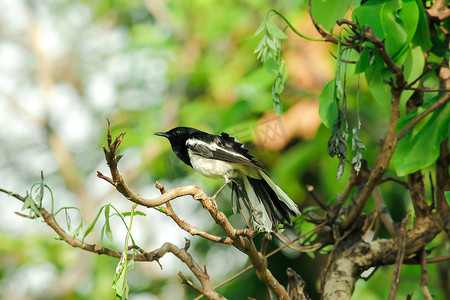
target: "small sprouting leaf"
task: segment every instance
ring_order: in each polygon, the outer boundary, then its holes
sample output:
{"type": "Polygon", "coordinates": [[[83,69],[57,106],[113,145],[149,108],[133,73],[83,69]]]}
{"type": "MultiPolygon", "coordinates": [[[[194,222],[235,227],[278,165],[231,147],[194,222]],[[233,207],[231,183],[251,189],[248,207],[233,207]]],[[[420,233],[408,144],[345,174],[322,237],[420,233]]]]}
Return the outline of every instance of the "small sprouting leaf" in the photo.
{"type": "Polygon", "coordinates": [[[74,237],[78,237],[82,232],[83,226],[83,222],[80,222],[80,225],[73,231],[72,236],[74,237]]]}
{"type": "Polygon", "coordinates": [[[66,224],[69,232],[73,231],[71,229],[71,220],[70,216],[67,212],[67,211],[66,209],[65,214],[66,224]]]}
{"type": "Polygon", "coordinates": [[[97,222],[102,211],[105,207],[104,205],[99,211],[96,216],[92,223],[89,226],[86,230],[84,234],[82,240],[82,244],[84,241],[84,240],[88,234],[92,231],[94,227],[97,222]]]}
{"type": "Polygon", "coordinates": [[[31,195],[28,194],[26,198],[25,199],[25,200],[21,209],[22,211],[27,209],[33,205],[34,205],[33,199],[32,199],[31,195]]]}
{"type": "Polygon", "coordinates": [[[22,210],[30,209],[28,210],[30,210],[29,215],[29,216],[34,218],[41,217],[40,209],[39,209],[34,200],[32,197],[31,192],[27,196],[21,209],[22,210]]]}
{"type": "Polygon", "coordinates": [[[256,53],[260,52],[263,48],[265,44],[266,35],[265,34],[258,44],[259,45],[255,48],[254,53],[256,53]]]}
{"type": "Polygon", "coordinates": [[[152,208],[160,212],[165,213],[166,213],[166,210],[161,206],[157,206],[152,208]]]}
{"type": "Polygon", "coordinates": [[[277,40],[272,38],[273,37],[268,36],[266,39],[266,43],[267,45],[272,51],[273,52],[277,53],[278,51],[278,45],[277,40]]]}
{"type": "MultiPolygon", "coordinates": [[[[147,215],[143,212],[139,211],[134,211],[133,214],[136,215],[145,216],[147,215]]],[[[132,212],[126,212],[122,213],[122,215],[123,217],[130,216],[132,212]]]]}
{"type": "Polygon", "coordinates": [[[254,35],[255,36],[259,35],[259,34],[265,30],[266,30],[266,18],[260,25],[256,31],[254,35]]]}
{"type": "Polygon", "coordinates": [[[124,251],[120,260],[116,268],[116,271],[112,286],[112,287],[115,291],[116,295],[116,299],[126,299],[128,298],[129,288],[127,281],[127,253],[124,251]]]}
{"type": "Polygon", "coordinates": [[[287,39],[287,35],[276,25],[268,19],[266,19],[266,26],[265,26],[270,35],[271,35],[279,39],[287,39]]]}
{"type": "Polygon", "coordinates": [[[110,205],[106,205],[105,208],[105,233],[108,239],[112,242],[113,242],[113,237],[110,224],[110,205]]]}

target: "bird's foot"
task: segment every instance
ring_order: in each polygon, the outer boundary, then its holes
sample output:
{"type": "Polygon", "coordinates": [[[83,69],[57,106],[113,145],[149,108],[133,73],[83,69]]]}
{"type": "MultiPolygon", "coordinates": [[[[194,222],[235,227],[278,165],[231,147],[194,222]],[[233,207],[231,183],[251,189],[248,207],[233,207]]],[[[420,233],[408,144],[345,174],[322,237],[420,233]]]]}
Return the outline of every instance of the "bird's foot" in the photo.
{"type": "Polygon", "coordinates": [[[215,196],[214,194],[211,198],[210,196],[209,198],[211,201],[213,205],[215,210],[217,210],[217,206],[218,207],[215,199],[217,195],[216,193],[215,196]]]}

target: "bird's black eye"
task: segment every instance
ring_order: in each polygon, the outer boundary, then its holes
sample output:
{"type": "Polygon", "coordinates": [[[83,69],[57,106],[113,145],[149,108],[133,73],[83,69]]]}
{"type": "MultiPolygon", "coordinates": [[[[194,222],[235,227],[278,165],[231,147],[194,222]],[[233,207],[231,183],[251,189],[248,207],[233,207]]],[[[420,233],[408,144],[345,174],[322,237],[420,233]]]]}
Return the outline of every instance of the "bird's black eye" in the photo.
{"type": "Polygon", "coordinates": [[[181,133],[180,130],[176,130],[175,133],[175,135],[179,135],[181,133]]]}

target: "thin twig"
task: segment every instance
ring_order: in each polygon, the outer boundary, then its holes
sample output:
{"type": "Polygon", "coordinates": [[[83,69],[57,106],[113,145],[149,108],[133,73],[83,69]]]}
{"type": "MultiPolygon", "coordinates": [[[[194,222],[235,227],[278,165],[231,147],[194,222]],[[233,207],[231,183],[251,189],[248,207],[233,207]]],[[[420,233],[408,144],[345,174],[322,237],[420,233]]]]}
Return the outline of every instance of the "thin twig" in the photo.
{"type": "MultiPolygon", "coordinates": [[[[336,44],[340,43],[339,42],[334,36],[324,30],[316,21],[313,16],[312,11],[311,0],[308,0],[308,11],[310,15],[311,20],[316,29],[319,33],[325,40],[325,41],[332,42],[336,44]]],[[[346,45],[348,45],[345,43],[341,43],[346,45]]]]}
{"type": "Polygon", "coordinates": [[[407,84],[405,88],[407,89],[411,88],[419,81],[430,71],[432,70],[432,65],[429,65],[425,67],[424,70],[421,75],[418,76],[415,80],[408,84],[407,84]]]}
{"type": "Polygon", "coordinates": [[[390,213],[387,207],[383,198],[383,196],[379,187],[377,187],[373,190],[372,195],[375,206],[380,215],[380,218],[385,227],[393,237],[397,237],[397,231],[394,222],[390,213]]]}
{"type": "MultiPolygon", "coordinates": [[[[211,234],[205,231],[199,229],[187,222],[178,217],[173,208],[169,202],[166,202],[166,210],[160,211],[168,216],[183,230],[189,233],[194,236],[197,235],[211,241],[226,244],[232,244],[233,240],[229,237],[222,237],[211,234]]],[[[166,193],[164,186],[160,183],[156,181],[155,187],[159,189],[162,195],[166,193]]]]}
{"type": "Polygon", "coordinates": [[[397,290],[399,285],[400,277],[401,273],[402,265],[406,250],[406,244],[407,228],[408,220],[410,215],[409,211],[403,220],[402,219],[400,233],[397,239],[397,254],[394,273],[391,287],[388,299],[390,300],[394,300],[396,295],[397,290]]]}
{"type": "Polygon", "coordinates": [[[323,202],[317,195],[314,191],[314,187],[311,185],[306,185],[306,188],[308,192],[318,205],[326,212],[328,212],[329,208],[328,206],[323,203],[323,202]]]}
{"type": "Polygon", "coordinates": [[[424,92],[450,92],[450,90],[445,88],[432,89],[428,88],[420,87],[405,87],[404,90],[410,90],[424,92]]]}
{"type": "Polygon", "coordinates": [[[400,179],[393,176],[389,176],[382,178],[378,183],[378,185],[380,185],[388,181],[392,181],[397,183],[403,186],[407,189],[409,189],[409,187],[408,183],[400,179]]]}
{"type": "Polygon", "coordinates": [[[199,293],[203,295],[204,294],[203,290],[198,287],[194,284],[180,271],[179,273],[178,271],[178,276],[182,279],[182,283],[183,283],[189,286],[193,289],[199,293]]]}
{"type": "Polygon", "coordinates": [[[407,123],[403,128],[397,135],[396,137],[397,141],[401,140],[415,125],[429,114],[448,102],[450,98],[450,93],[447,93],[441,98],[421,113],[407,123]]]}
{"type": "Polygon", "coordinates": [[[426,300],[432,300],[433,298],[428,288],[428,275],[426,257],[426,253],[425,249],[422,249],[419,254],[420,258],[421,266],[421,281],[420,286],[426,300]]]}

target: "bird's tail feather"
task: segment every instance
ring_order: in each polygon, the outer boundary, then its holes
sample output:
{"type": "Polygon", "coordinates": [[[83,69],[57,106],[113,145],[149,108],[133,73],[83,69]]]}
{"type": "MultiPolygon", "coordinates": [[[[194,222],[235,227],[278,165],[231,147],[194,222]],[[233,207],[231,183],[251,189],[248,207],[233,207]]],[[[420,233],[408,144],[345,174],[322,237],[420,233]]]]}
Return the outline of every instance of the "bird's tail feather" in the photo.
{"type": "Polygon", "coordinates": [[[256,179],[249,177],[237,178],[233,180],[231,185],[233,210],[235,213],[239,209],[245,221],[249,227],[259,230],[272,231],[278,231],[279,224],[285,219],[290,225],[292,222],[290,216],[295,216],[300,213],[296,205],[273,181],[264,171],[260,171],[262,178],[256,179]]]}

